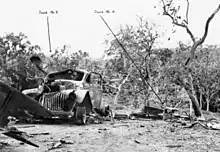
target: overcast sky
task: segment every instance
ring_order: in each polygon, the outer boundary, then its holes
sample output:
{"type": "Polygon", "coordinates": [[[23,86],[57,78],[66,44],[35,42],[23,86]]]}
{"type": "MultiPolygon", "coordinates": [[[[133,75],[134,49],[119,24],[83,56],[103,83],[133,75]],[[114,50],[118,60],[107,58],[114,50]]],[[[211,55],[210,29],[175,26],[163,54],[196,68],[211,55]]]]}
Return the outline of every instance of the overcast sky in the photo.
{"type": "MultiPolygon", "coordinates": [[[[158,15],[159,7],[155,9],[154,6],[158,6],[158,0],[83,0],[79,1],[67,0],[7,0],[1,1],[0,10],[1,25],[0,32],[1,36],[5,33],[12,32],[16,33],[21,32],[28,36],[29,40],[34,44],[38,44],[42,49],[43,51],[48,52],[49,48],[48,44],[48,40],[46,20],[46,16],[38,13],[41,11],[58,11],[58,14],[54,15],[50,15],[50,25],[52,50],[65,44],[70,45],[72,51],[76,51],[80,49],[89,53],[92,58],[97,58],[101,57],[105,48],[104,41],[107,38],[112,38],[112,36],[105,36],[109,33],[109,31],[100,18],[98,14],[94,13],[95,10],[101,11],[110,10],[114,10],[115,14],[102,14],[105,19],[115,32],[115,34],[121,25],[129,24],[133,25],[137,23],[137,15],[142,16],[159,25],[165,30],[171,28],[171,21],[166,17],[158,15]]],[[[203,34],[205,22],[209,15],[216,9],[220,2],[219,0],[190,0],[191,5],[190,6],[189,19],[190,27],[195,35],[199,37],[203,34]]],[[[205,44],[220,44],[220,14],[219,12],[211,23],[209,33],[205,44]]],[[[171,36],[170,42],[166,39],[171,35],[166,35],[161,41],[160,46],[164,47],[175,46],[178,41],[182,40],[186,42],[190,39],[183,29],[178,28],[177,33],[171,36]]]]}

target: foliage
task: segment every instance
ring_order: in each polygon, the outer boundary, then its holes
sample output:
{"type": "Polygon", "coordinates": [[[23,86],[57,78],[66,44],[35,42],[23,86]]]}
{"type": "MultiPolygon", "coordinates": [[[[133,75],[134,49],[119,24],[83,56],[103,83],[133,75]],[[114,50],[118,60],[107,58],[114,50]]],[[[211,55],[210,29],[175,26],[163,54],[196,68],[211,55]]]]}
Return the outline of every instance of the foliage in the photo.
{"type": "Polygon", "coordinates": [[[36,72],[30,62],[26,62],[29,60],[29,57],[35,54],[39,54],[40,56],[44,56],[43,55],[40,51],[40,47],[36,45],[31,45],[26,36],[22,33],[20,33],[17,35],[10,33],[5,36],[1,37],[0,38],[0,59],[1,73],[0,73],[3,80],[10,84],[13,84],[17,89],[21,90],[30,87],[28,83],[28,77],[34,77],[38,75],[38,72],[36,72]]]}
{"type": "MultiPolygon", "coordinates": [[[[194,88],[197,94],[197,97],[198,101],[202,101],[202,103],[201,107],[204,109],[209,109],[209,105],[211,111],[217,111],[218,101],[219,95],[218,95],[220,87],[220,74],[219,69],[218,71],[220,65],[219,62],[219,52],[218,52],[220,48],[217,46],[207,46],[203,47],[199,47],[200,51],[196,53],[196,57],[194,62],[191,67],[190,70],[192,74],[194,88]],[[210,105],[206,104],[210,101],[210,105]]],[[[170,91],[169,92],[167,86],[171,86],[173,87],[170,87],[175,89],[182,85],[182,78],[186,77],[184,67],[182,66],[184,62],[187,57],[187,50],[183,49],[181,43],[180,47],[175,50],[172,56],[172,57],[166,65],[162,70],[160,74],[160,80],[162,85],[166,86],[164,90],[165,91],[162,91],[164,87],[160,87],[161,91],[166,93],[167,93],[166,99],[167,98],[170,91]]],[[[176,103],[179,101],[178,96],[176,99],[176,103]]],[[[174,94],[171,96],[175,96],[174,94]]]]}
{"type": "Polygon", "coordinates": [[[58,71],[63,70],[69,68],[81,68],[89,70],[97,70],[96,66],[100,62],[96,61],[92,61],[89,57],[89,54],[80,50],[78,52],[68,53],[68,47],[65,45],[61,48],[56,49],[52,55],[48,56],[41,52],[40,47],[36,45],[32,45],[26,36],[22,33],[15,35],[14,33],[10,33],[5,36],[0,37],[0,65],[1,67],[0,72],[1,80],[9,84],[10,84],[16,88],[21,91],[25,89],[37,87],[41,83],[42,79],[45,75],[36,68],[34,66],[29,60],[32,55],[36,55],[40,56],[43,62],[43,67],[47,72],[58,71]]]}
{"type": "MultiPolygon", "coordinates": [[[[108,47],[109,46],[105,53],[109,59],[106,65],[107,68],[106,73],[110,78],[121,78],[126,75],[129,75],[129,83],[125,83],[121,96],[125,96],[127,99],[122,98],[122,100],[128,100],[129,102],[131,96],[142,96],[143,100],[146,101],[149,95],[149,86],[145,86],[141,78],[141,73],[145,78],[148,83],[154,84],[154,77],[157,77],[158,73],[157,68],[159,64],[155,55],[156,55],[157,51],[154,51],[153,48],[157,41],[156,41],[159,36],[158,32],[155,29],[156,25],[147,21],[142,18],[144,17],[139,17],[138,24],[137,26],[131,26],[125,25],[127,26],[121,28],[117,34],[119,40],[123,45],[132,59],[134,64],[130,61],[126,54],[118,43],[116,39],[115,39],[107,43],[108,47]],[[136,68],[137,66],[140,71],[140,73],[136,68]]],[[[162,59],[164,63],[167,61],[162,59]]]]}
{"type": "MultiPolygon", "coordinates": [[[[157,92],[162,100],[166,103],[167,106],[176,106],[179,102],[188,103],[190,100],[182,86],[187,77],[186,70],[183,66],[188,57],[188,54],[190,50],[190,46],[187,45],[180,42],[178,47],[172,50],[167,48],[161,49],[152,49],[152,46],[147,49],[142,40],[141,36],[145,37],[147,35],[139,35],[140,38],[135,37],[139,27],[127,26],[120,30],[117,35],[119,39],[125,47],[136,64],[141,70],[145,76],[149,76],[148,80],[154,89],[159,88],[157,92]],[[144,54],[146,58],[143,58],[144,54]]],[[[198,101],[202,100],[202,108],[207,109],[207,100],[210,100],[210,110],[215,111],[219,105],[218,101],[219,85],[219,59],[220,55],[218,52],[220,47],[214,46],[200,46],[196,54],[194,63],[190,67],[189,69],[192,74],[194,88],[197,94],[198,101]],[[202,99],[200,99],[200,94],[202,95],[202,99]]],[[[121,93],[121,102],[131,101],[135,103],[138,98],[139,103],[145,100],[151,100],[150,96],[153,96],[153,93],[149,88],[148,93],[148,99],[145,98],[146,93],[142,81],[140,81],[140,75],[129,60],[128,60],[115,39],[110,42],[109,49],[105,53],[110,58],[106,64],[106,74],[109,78],[122,77],[123,74],[130,74],[129,82],[125,84],[121,93]]]]}

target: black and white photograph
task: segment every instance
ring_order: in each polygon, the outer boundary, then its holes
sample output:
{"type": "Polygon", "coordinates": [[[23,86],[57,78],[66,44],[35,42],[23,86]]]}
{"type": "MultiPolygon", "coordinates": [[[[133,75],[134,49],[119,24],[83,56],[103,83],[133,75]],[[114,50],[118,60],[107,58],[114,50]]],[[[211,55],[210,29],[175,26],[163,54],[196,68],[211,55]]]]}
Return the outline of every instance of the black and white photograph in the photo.
{"type": "Polygon", "coordinates": [[[1,26],[0,31],[0,152],[220,152],[220,11],[220,0],[95,0],[91,1],[87,0],[78,1],[72,0],[1,0],[0,11],[1,26]]]}

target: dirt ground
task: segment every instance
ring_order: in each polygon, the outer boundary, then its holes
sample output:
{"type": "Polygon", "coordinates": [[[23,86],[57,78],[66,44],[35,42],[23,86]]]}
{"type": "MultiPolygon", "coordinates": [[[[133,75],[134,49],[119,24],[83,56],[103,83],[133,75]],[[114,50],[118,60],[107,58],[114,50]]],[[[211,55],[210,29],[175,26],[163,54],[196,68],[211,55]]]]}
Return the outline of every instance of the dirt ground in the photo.
{"type": "Polygon", "coordinates": [[[147,151],[151,152],[155,151],[160,152],[189,152],[193,151],[198,152],[209,151],[213,152],[216,151],[220,151],[220,131],[214,130],[208,130],[198,125],[192,128],[184,128],[180,123],[172,123],[158,120],[143,119],[145,120],[130,120],[116,121],[114,124],[110,122],[105,122],[102,124],[90,124],[83,126],[70,125],[66,124],[58,125],[26,124],[14,126],[20,130],[29,133],[27,134],[40,133],[44,133],[41,135],[33,135],[27,138],[41,147],[36,148],[7,137],[3,135],[0,136],[0,141],[5,143],[0,151],[7,152],[26,152],[24,151],[39,152],[49,151],[56,152],[93,152],[115,152],[132,151],[136,152],[141,151],[145,152],[147,151]],[[53,145],[60,142],[60,140],[64,141],[61,147],[50,150],[53,145]]]}

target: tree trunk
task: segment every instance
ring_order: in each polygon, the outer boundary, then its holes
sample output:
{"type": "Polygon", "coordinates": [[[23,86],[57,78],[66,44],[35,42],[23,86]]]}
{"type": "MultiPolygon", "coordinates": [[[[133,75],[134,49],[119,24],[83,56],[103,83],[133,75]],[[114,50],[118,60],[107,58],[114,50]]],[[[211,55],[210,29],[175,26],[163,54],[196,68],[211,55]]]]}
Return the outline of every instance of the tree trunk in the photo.
{"type": "Polygon", "coordinates": [[[206,100],[207,104],[206,107],[206,111],[209,111],[210,99],[208,97],[206,100]]]}
{"type": "Polygon", "coordinates": [[[148,90],[144,90],[144,96],[145,94],[144,98],[144,102],[145,102],[144,106],[146,107],[150,107],[150,103],[149,98],[148,90]]]}
{"type": "MultiPolygon", "coordinates": [[[[149,85],[143,87],[145,88],[144,91],[144,97],[145,95],[144,100],[144,105],[145,107],[149,107],[150,106],[149,95],[149,88],[150,90],[149,85]]],[[[150,82],[149,83],[150,78],[148,77],[146,81],[148,81],[149,84],[150,82]]]]}
{"type": "Polygon", "coordinates": [[[203,117],[203,115],[200,108],[199,103],[196,96],[195,91],[193,87],[192,77],[190,73],[188,73],[186,77],[187,78],[183,80],[183,84],[186,91],[191,101],[193,110],[194,110],[195,116],[199,117],[203,117]]]}
{"type": "Polygon", "coordinates": [[[200,102],[200,109],[202,109],[202,92],[200,90],[199,104],[200,102]]]}

